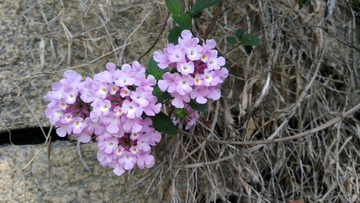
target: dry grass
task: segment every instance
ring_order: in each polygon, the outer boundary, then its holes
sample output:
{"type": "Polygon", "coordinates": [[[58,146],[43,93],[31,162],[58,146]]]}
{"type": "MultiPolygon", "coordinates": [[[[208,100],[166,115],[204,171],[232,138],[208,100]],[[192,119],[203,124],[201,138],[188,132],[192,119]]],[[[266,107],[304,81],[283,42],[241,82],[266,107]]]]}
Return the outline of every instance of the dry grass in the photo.
{"type": "MultiPolygon", "coordinates": [[[[217,49],[224,53],[230,73],[222,88],[223,97],[218,101],[209,103],[209,111],[202,114],[196,126],[187,132],[180,129],[176,137],[164,136],[161,144],[157,149],[157,158],[164,157],[160,165],[155,166],[150,174],[133,183],[133,189],[148,177],[154,182],[152,191],[161,196],[165,189],[160,187],[165,177],[171,177],[173,187],[169,189],[173,202],[213,202],[217,200],[239,202],[360,202],[359,179],[360,138],[359,105],[359,51],[356,37],[359,33],[357,17],[350,4],[331,1],[327,4],[320,0],[311,0],[309,5],[300,10],[293,0],[251,0],[245,1],[223,0],[218,15],[214,15],[216,8],[205,10],[200,17],[195,19],[193,32],[200,37],[215,38],[218,43],[217,49]],[[239,27],[245,29],[247,33],[257,34],[263,44],[255,49],[251,56],[247,56],[242,46],[235,48],[225,42],[225,37],[234,34],[239,27]],[[176,189],[180,187],[187,187],[186,193],[180,195],[176,189]],[[179,173],[186,173],[187,180],[179,179],[179,173]],[[211,32],[206,33],[208,26],[211,32]]],[[[88,13],[101,13],[98,30],[96,37],[91,36],[93,30],[85,30],[81,36],[69,31],[66,24],[61,21],[62,31],[61,36],[68,41],[68,54],[62,57],[62,61],[67,61],[68,69],[75,69],[86,66],[94,71],[93,64],[109,56],[116,64],[133,60],[143,55],[135,51],[124,57],[124,50],[133,44],[150,37],[138,38],[143,31],[138,29],[143,25],[142,20],[118,46],[116,39],[117,32],[112,23],[106,20],[106,13],[113,8],[108,4],[94,4],[86,3],[82,4],[88,13]],[[101,55],[90,60],[85,54],[83,65],[71,66],[71,40],[81,40],[88,53],[100,50],[101,55]]],[[[164,11],[161,16],[163,23],[167,21],[164,33],[158,25],[153,39],[160,34],[159,42],[149,54],[165,44],[167,32],[175,25],[164,11]]],[[[165,8],[162,3],[149,3],[158,5],[152,9],[165,8]]],[[[40,57],[43,66],[44,57],[40,57]]],[[[53,56],[55,52],[51,46],[53,56]]]]}

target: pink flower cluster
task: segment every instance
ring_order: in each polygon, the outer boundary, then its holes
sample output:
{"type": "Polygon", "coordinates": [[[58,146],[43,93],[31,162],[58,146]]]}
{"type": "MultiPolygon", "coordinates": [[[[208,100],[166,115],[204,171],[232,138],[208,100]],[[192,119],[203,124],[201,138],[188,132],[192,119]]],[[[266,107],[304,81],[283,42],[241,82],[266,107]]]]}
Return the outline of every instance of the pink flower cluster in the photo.
{"type": "Polygon", "coordinates": [[[175,45],[171,43],[165,49],[155,51],[153,57],[158,64],[159,68],[166,69],[169,65],[176,69],[175,73],[166,72],[163,76],[163,79],[158,81],[158,86],[162,92],[168,91],[174,99],[172,101],[173,105],[178,108],[184,108],[184,103],[188,103],[192,99],[196,99],[197,103],[202,104],[206,103],[208,99],[219,100],[221,93],[219,88],[224,79],[228,77],[228,70],[221,67],[225,65],[225,57],[218,57],[218,51],[214,49],[216,45],[215,40],[211,39],[207,40],[200,45],[199,44],[199,39],[192,36],[192,33],[188,30],[184,30],[178,40],[179,44],[175,45]]]}
{"type": "Polygon", "coordinates": [[[160,112],[161,104],[156,104],[157,98],[152,95],[153,87],[157,84],[155,78],[151,75],[146,76],[144,67],[135,60],[131,66],[127,64],[122,65],[121,70],[117,69],[114,63],[110,63],[106,64],[106,70],[95,75],[92,79],[88,77],[85,81],[82,81],[82,76],[73,70],[69,70],[64,73],[64,78],[52,85],[52,91],[49,91],[44,97],[45,100],[50,102],[45,112],[46,117],[51,121],[49,122],[57,127],[56,131],[59,136],[63,137],[67,134],[74,134],[80,136],[80,140],[85,143],[89,142],[94,132],[97,136],[99,151],[97,155],[99,161],[101,165],[113,168],[114,173],[119,176],[127,170],[131,170],[136,162],[139,168],[152,167],[154,163],[154,157],[150,154],[151,150],[150,146],[154,146],[162,138],[160,133],[151,127],[152,121],[148,118],[142,119],[143,113],[151,117],[160,112]]]}

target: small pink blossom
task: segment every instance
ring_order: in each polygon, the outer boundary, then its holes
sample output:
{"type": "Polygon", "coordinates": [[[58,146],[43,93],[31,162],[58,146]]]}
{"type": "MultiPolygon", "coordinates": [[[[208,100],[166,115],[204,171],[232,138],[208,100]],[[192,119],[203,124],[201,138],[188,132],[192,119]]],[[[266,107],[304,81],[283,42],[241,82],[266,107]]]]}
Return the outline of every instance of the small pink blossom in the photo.
{"type": "Polygon", "coordinates": [[[171,96],[174,97],[174,98],[171,103],[177,108],[183,108],[184,106],[184,102],[188,103],[189,101],[190,103],[190,96],[189,94],[181,95],[177,92],[173,92],[172,94],[171,92],[171,96]]]}
{"type": "Polygon", "coordinates": [[[70,124],[69,125],[69,126],[72,130],[74,134],[78,134],[81,133],[85,126],[85,125],[82,118],[78,117],[74,117],[76,118],[73,118],[70,124]]]}
{"type": "Polygon", "coordinates": [[[123,156],[119,158],[119,163],[124,165],[124,169],[127,170],[129,170],[133,168],[135,163],[136,163],[137,159],[136,156],[127,151],[125,151],[123,156]]]}
{"type": "Polygon", "coordinates": [[[181,79],[180,75],[177,73],[172,74],[168,72],[166,72],[163,76],[163,80],[159,80],[158,83],[158,85],[161,91],[163,92],[168,91],[170,93],[176,91],[178,81],[181,79]]]}
{"type": "Polygon", "coordinates": [[[170,62],[168,58],[168,54],[169,54],[166,48],[162,51],[163,50],[159,50],[155,51],[153,57],[154,61],[158,62],[158,66],[162,69],[164,69],[168,67],[170,62]]]}
{"type": "Polygon", "coordinates": [[[217,57],[217,53],[219,53],[215,50],[213,50],[210,52],[210,56],[208,61],[207,62],[207,67],[211,70],[219,70],[221,66],[224,66],[225,64],[225,58],[223,57],[217,57]]]}
{"type": "Polygon", "coordinates": [[[194,81],[192,77],[188,75],[183,75],[177,82],[176,90],[180,95],[184,95],[190,93],[192,90],[192,86],[194,81]]]}
{"type": "Polygon", "coordinates": [[[100,163],[102,166],[106,166],[109,163],[113,161],[114,157],[112,154],[108,154],[101,150],[100,149],[97,153],[97,158],[100,163]]]}
{"type": "Polygon", "coordinates": [[[182,61],[180,61],[177,65],[177,69],[181,74],[186,75],[192,74],[194,71],[194,63],[192,61],[186,62],[186,60],[182,61]]]}
{"type": "Polygon", "coordinates": [[[176,45],[174,45],[170,43],[168,46],[168,50],[169,54],[168,57],[169,61],[173,63],[183,61],[181,60],[185,60],[185,52],[183,50],[182,46],[180,44],[176,45]]]}
{"type": "Polygon", "coordinates": [[[143,111],[141,106],[134,102],[130,102],[129,100],[125,100],[122,105],[122,110],[124,115],[125,113],[127,117],[131,119],[135,118],[139,118],[142,114],[143,111]]]}
{"type": "Polygon", "coordinates": [[[155,160],[153,156],[149,153],[152,151],[143,151],[137,154],[137,164],[139,168],[140,169],[144,169],[144,166],[146,166],[146,168],[150,168],[155,164],[155,160]]]}

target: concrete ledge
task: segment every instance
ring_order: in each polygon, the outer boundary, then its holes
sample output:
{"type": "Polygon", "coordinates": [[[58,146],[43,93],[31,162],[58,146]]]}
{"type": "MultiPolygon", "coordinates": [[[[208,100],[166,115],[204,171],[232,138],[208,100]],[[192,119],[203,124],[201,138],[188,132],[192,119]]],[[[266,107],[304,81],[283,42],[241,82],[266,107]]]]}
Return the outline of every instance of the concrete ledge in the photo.
{"type": "MultiPolygon", "coordinates": [[[[81,149],[84,160],[89,166],[91,170],[90,173],[86,171],[81,163],[77,153],[76,144],[68,141],[57,141],[52,143],[50,161],[50,174],[48,171],[48,160],[47,147],[42,150],[33,162],[31,167],[28,167],[22,174],[22,169],[28,162],[30,158],[30,148],[35,155],[44,145],[26,145],[18,146],[4,145],[0,146],[0,202],[24,202],[24,176],[26,189],[26,202],[158,202],[160,201],[169,202],[171,198],[172,184],[169,177],[162,180],[162,184],[157,185],[159,179],[154,174],[140,185],[131,191],[129,189],[130,186],[145,175],[150,169],[143,170],[135,169],[119,177],[115,175],[110,167],[102,167],[98,162],[96,157],[97,149],[96,143],[93,142],[81,145],[81,149]],[[151,182],[154,176],[157,180],[151,182]]],[[[186,186],[177,186],[176,189],[180,199],[184,198],[186,186]]],[[[179,179],[186,183],[186,177],[180,177],[181,173],[178,173],[179,179]]],[[[159,156],[156,163],[160,162],[159,156]]]]}

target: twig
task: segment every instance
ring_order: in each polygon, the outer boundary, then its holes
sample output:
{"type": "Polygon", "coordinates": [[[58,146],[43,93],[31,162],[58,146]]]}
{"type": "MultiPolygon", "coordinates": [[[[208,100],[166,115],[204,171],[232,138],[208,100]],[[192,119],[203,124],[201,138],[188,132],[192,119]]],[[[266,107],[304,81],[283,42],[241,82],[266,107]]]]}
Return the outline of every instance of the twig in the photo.
{"type": "Polygon", "coordinates": [[[168,158],[167,158],[160,163],[160,164],[155,167],[148,173],[142,178],[135,183],[130,187],[130,190],[134,188],[135,187],[140,184],[148,178],[156,171],[165,164],[168,160],[168,158]]]}
{"type": "Polygon", "coordinates": [[[315,27],[320,28],[324,30],[326,32],[331,36],[333,37],[340,42],[345,45],[358,51],[359,52],[360,52],[360,48],[359,48],[353,44],[350,43],[344,40],[333,34],[327,29],[323,27],[314,25],[308,25],[306,26],[301,26],[304,27],[315,27]]]}
{"type": "MultiPolygon", "coordinates": [[[[50,172],[51,172],[50,163],[51,146],[52,141],[51,143],[52,136],[50,135],[49,135],[49,144],[47,149],[48,157],[47,155],[48,161],[48,171],[49,177],[51,177],[50,172]]],[[[49,131],[51,132],[53,126],[51,126],[49,131]]]]}
{"type": "Polygon", "coordinates": [[[212,31],[216,21],[221,10],[222,6],[223,0],[221,0],[218,4],[214,15],[210,24],[207,28],[207,29],[203,38],[203,39],[205,42],[207,38],[211,31],[212,31]]]}
{"type": "Polygon", "coordinates": [[[271,24],[265,27],[266,29],[271,27],[277,23],[287,15],[295,8],[297,4],[299,4],[300,1],[303,1],[301,0],[298,0],[288,11],[275,21],[271,24]]]}
{"type": "Polygon", "coordinates": [[[44,138],[48,139],[47,138],[46,135],[44,131],[40,122],[32,110],[30,106],[22,92],[21,88],[14,82],[12,82],[19,90],[19,92],[20,90],[19,95],[20,93],[27,106],[30,111],[34,117],[38,124],[44,136],[44,138]]]}
{"type": "Polygon", "coordinates": [[[150,14],[153,10],[155,7],[151,9],[145,16],[140,23],[133,31],[133,32],[130,33],[126,39],[127,40],[138,30],[150,14]]]}
{"type": "Polygon", "coordinates": [[[184,168],[182,169],[191,168],[201,167],[205,166],[218,163],[232,158],[236,155],[234,154],[223,158],[221,158],[217,160],[209,162],[198,163],[194,164],[182,165],[175,165],[171,168],[184,168]]]}
{"type": "Polygon", "coordinates": [[[336,117],[320,126],[316,127],[311,130],[291,136],[277,139],[272,139],[257,141],[249,141],[241,142],[222,140],[217,140],[211,139],[196,135],[194,135],[185,131],[181,130],[179,131],[190,136],[195,137],[199,139],[211,142],[222,144],[243,145],[251,145],[270,144],[284,142],[291,140],[297,139],[317,132],[325,129],[333,125],[352,114],[359,110],[360,110],[360,103],[348,111],[336,117]]]}
{"type": "MultiPolygon", "coordinates": [[[[260,105],[264,98],[268,93],[270,88],[271,77],[272,73],[272,65],[273,61],[274,50],[271,50],[270,52],[270,45],[268,44],[267,33],[266,27],[265,26],[263,30],[265,33],[265,41],[267,46],[266,47],[267,53],[269,57],[268,56],[267,67],[268,65],[267,76],[266,81],[259,97],[256,101],[254,107],[254,109],[260,105]]],[[[264,23],[264,19],[262,7],[261,1],[259,0],[259,6],[261,13],[263,23],[264,23]]]]}
{"type": "Polygon", "coordinates": [[[80,148],[80,144],[81,140],[80,142],[81,135],[80,134],[77,140],[77,150],[80,160],[84,167],[88,172],[92,172],[91,171],[89,167],[83,159],[82,156],[80,148]]]}
{"type": "Polygon", "coordinates": [[[51,125],[50,129],[47,136],[43,147],[40,148],[40,149],[35,155],[26,165],[22,170],[23,171],[27,168],[40,153],[46,146],[47,143],[50,137],[50,133],[53,126],[51,125]]]}
{"type": "Polygon", "coordinates": [[[8,131],[9,135],[9,140],[12,146],[14,146],[18,149],[21,150],[26,153],[26,151],[22,149],[14,144],[13,144],[12,140],[11,136],[12,138],[11,132],[8,127],[7,127],[5,123],[0,116],[0,120],[3,124],[6,130],[8,131]]]}
{"type": "Polygon", "coordinates": [[[139,61],[147,54],[152,50],[157,43],[159,41],[160,37],[164,31],[166,27],[167,22],[170,16],[170,12],[168,12],[168,15],[158,35],[154,42],[146,52],[139,57],[137,61],[139,61]]]}
{"type": "MultiPolygon", "coordinates": [[[[264,27],[267,29],[271,27],[277,23],[287,15],[295,8],[297,4],[299,4],[300,1],[303,1],[301,0],[298,0],[288,11],[275,21],[271,24],[267,26],[264,27]]],[[[264,31],[262,30],[261,30],[254,35],[258,35],[264,31]]]]}

